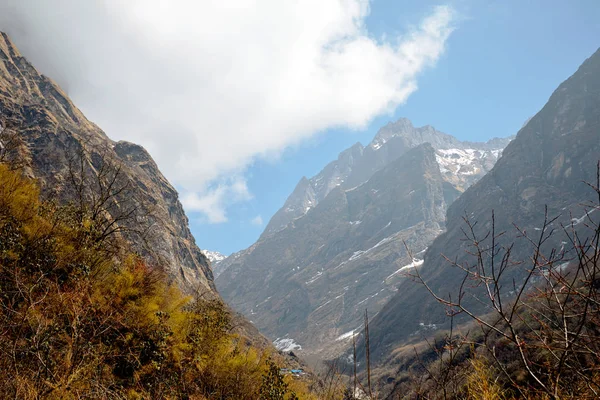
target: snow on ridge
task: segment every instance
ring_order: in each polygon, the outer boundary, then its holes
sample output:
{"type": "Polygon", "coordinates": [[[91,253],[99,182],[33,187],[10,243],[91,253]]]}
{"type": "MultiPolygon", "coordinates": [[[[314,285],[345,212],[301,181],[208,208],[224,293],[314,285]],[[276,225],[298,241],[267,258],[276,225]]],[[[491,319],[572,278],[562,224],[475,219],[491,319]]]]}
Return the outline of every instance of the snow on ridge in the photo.
{"type": "Polygon", "coordinates": [[[256,309],[257,308],[266,303],[273,297],[271,296],[270,296],[265,299],[265,300],[260,303],[255,305],[256,309]]]}
{"type": "Polygon", "coordinates": [[[317,274],[312,277],[307,281],[306,280],[305,284],[309,285],[313,283],[317,280],[323,275],[323,271],[318,271],[317,274]]]}
{"type": "Polygon", "coordinates": [[[368,301],[368,300],[376,297],[381,293],[387,289],[384,288],[380,290],[379,291],[372,295],[368,295],[365,299],[359,302],[354,306],[357,307],[362,304],[368,301]]]}
{"type": "Polygon", "coordinates": [[[415,254],[417,255],[425,253],[427,251],[428,247],[425,247],[424,249],[417,253],[415,254]]]}
{"type": "MultiPolygon", "coordinates": [[[[401,233],[408,230],[412,229],[419,224],[417,224],[412,226],[405,228],[381,240],[376,244],[372,247],[366,250],[360,250],[353,252],[352,256],[347,260],[342,262],[332,270],[336,270],[342,267],[348,263],[356,260],[367,254],[373,250],[391,241],[401,233]]],[[[384,229],[391,225],[391,221],[383,228],[384,229]]],[[[310,283],[314,282],[315,279],[311,278],[310,283]]],[[[321,275],[319,275],[312,278],[317,278],[321,275]]],[[[306,282],[307,284],[310,282],[306,282]]]]}
{"type": "Polygon", "coordinates": [[[285,352],[287,352],[295,350],[302,350],[302,346],[300,344],[296,343],[294,339],[290,338],[277,338],[273,343],[277,350],[285,352]]]}
{"type": "Polygon", "coordinates": [[[424,263],[424,260],[419,260],[413,259],[412,262],[400,268],[396,271],[387,277],[386,277],[384,281],[392,277],[405,270],[406,270],[420,266],[424,263]]]}
{"type": "Polygon", "coordinates": [[[202,250],[202,253],[210,260],[212,264],[216,264],[228,257],[217,251],[203,250],[202,250]]]}
{"type": "Polygon", "coordinates": [[[578,218],[572,218],[571,223],[572,221],[573,225],[578,225],[582,223],[586,218],[594,212],[597,210],[595,209],[591,209],[593,210],[587,211],[585,213],[582,217],[578,218]]]}
{"type": "Polygon", "coordinates": [[[360,251],[355,251],[352,256],[347,260],[349,261],[353,261],[361,257],[361,255],[365,253],[365,251],[358,250],[360,251]]]}
{"type": "Polygon", "coordinates": [[[487,150],[481,150],[469,148],[465,149],[453,148],[449,149],[440,149],[436,150],[436,160],[439,165],[440,171],[442,174],[453,173],[459,175],[474,175],[480,172],[481,168],[480,161],[491,158],[495,161],[501,156],[503,149],[487,150]]]}
{"type": "Polygon", "coordinates": [[[354,329],[341,335],[337,338],[336,337],[335,341],[341,341],[346,339],[351,338],[358,335],[359,331],[359,329],[354,329]]]}
{"type": "Polygon", "coordinates": [[[387,141],[385,138],[379,138],[371,143],[371,147],[375,150],[377,150],[381,148],[387,141]]]}
{"type": "Polygon", "coordinates": [[[331,303],[332,300],[328,300],[328,301],[316,308],[313,312],[313,313],[324,307],[330,303],[331,303]]]}

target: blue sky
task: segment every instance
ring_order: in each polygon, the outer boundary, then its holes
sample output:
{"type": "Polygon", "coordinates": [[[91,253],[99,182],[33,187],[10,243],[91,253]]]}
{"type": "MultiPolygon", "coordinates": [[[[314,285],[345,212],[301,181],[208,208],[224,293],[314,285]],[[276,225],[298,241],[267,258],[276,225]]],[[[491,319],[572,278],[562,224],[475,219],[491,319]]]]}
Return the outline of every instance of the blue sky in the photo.
{"type": "MultiPolygon", "coordinates": [[[[200,247],[229,254],[247,247],[257,239],[269,219],[283,203],[302,176],[310,177],[317,173],[341,151],[357,142],[368,143],[379,128],[390,120],[405,116],[419,126],[429,124],[462,140],[484,141],[495,136],[501,137],[515,134],[526,120],[540,109],[557,86],[574,72],[580,64],[600,46],[600,1],[523,1],[450,1],[460,15],[455,30],[448,40],[445,51],[434,67],[425,69],[418,77],[418,90],[390,114],[378,116],[364,130],[330,129],[295,146],[287,148],[276,161],[258,160],[248,170],[248,187],[253,196],[251,200],[232,205],[228,210],[228,222],[209,224],[198,218],[191,218],[191,229],[200,247]],[[250,221],[260,214],[263,225],[255,225],[250,221]]],[[[371,4],[371,11],[365,22],[370,33],[374,38],[404,32],[438,2],[425,1],[374,0],[371,4]]]]}
{"type": "Polygon", "coordinates": [[[145,146],[167,178],[177,187],[199,247],[229,254],[252,244],[302,176],[313,176],[342,151],[358,141],[367,144],[381,126],[402,116],[411,119],[416,126],[429,124],[460,139],[478,141],[515,134],[525,121],[542,107],[554,89],[600,46],[600,0],[301,0],[238,0],[234,1],[160,0],[60,0],[0,0],[0,30],[8,32],[22,52],[41,72],[56,80],[84,113],[114,140],[127,140],[145,146]]]}

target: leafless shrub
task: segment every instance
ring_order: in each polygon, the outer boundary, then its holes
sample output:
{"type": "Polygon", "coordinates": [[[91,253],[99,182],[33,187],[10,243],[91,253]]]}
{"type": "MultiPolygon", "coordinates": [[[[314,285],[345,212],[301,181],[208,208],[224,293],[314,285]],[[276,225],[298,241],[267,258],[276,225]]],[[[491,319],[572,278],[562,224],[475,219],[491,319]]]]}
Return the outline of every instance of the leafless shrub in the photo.
{"type": "Polygon", "coordinates": [[[463,231],[473,263],[460,263],[447,259],[450,264],[464,275],[456,294],[447,298],[435,293],[416,269],[414,275],[440,304],[446,307],[450,316],[465,315],[475,322],[482,335],[482,347],[503,376],[507,386],[523,397],[540,395],[555,399],[563,397],[596,398],[600,395],[600,250],[600,170],[600,162],[597,168],[597,182],[587,184],[597,195],[597,201],[584,205],[585,215],[581,220],[571,219],[571,223],[555,230],[557,218],[550,217],[546,208],[543,225],[535,236],[515,225],[518,238],[533,247],[528,260],[513,260],[514,243],[501,246],[500,239],[506,232],[496,232],[495,216],[492,212],[490,232],[482,236],[476,233],[475,223],[464,217],[466,227],[463,231]],[[569,251],[556,249],[544,250],[561,233],[570,247],[569,251]],[[481,304],[491,311],[483,316],[479,311],[481,304]],[[522,272],[515,276],[515,268],[522,272]]]}

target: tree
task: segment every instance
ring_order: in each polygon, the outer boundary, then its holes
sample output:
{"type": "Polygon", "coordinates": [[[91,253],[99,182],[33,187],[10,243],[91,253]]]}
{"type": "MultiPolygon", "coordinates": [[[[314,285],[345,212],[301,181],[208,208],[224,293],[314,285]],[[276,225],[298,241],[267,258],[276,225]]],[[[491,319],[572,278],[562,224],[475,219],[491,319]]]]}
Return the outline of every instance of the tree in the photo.
{"type": "Polygon", "coordinates": [[[90,225],[90,234],[94,234],[94,242],[100,242],[119,236],[126,237],[130,243],[137,243],[144,242],[151,229],[152,209],[137,193],[131,180],[125,172],[125,166],[119,161],[110,156],[108,151],[89,151],[85,145],[81,145],[76,153],[68,159],[68,180],[70,184],[68,197],[71,201],[76,219],[76,223],[81,224],[85,219],[90,225]]]}
{"type": "MultiPolygon", "coordinates": [[[[270,370],[265,364],[266,351],[249,346],[247,340],[230,332],[230,317],[227,308],[216,299],[190,298],[170,284],[162,272],[131,251],[127,242],[117,236],[98,240],[105,225],[92,223],[87,212],[81,213],[72,205],[64,207],[40,199],[39,190],[32,180],[0,162],[0,368],[4,375],[0,382],[0,398],[39,399],[120,398],[214,398],[252,400],[260,397],[261,378],[277,387],[288,388],[271,361],[270,370]]],[[[301,383],[293,381],[294,390],[304,398],[310,398],[301,383]]],[[[285,400],[300,398],[287,390],[285,400]]]]}
{"type": "Polygon", "coordinates": [[[280,368],[274,363],[272,359],[267,359],[267,371],[263,377],[259,395],[259,400],[285,400],[285,396],[287,392],[288,385],[285,381],[283,376],[280,371],[280,368]]]}
{"type": "Polygon", "coordinates": [[[490,231],[484,235],[476,234],[475,223],[465,217],[465,236],[473,262],[463,264],[450,260],[450,265],[465,275],[457,293],[452,297],[442,297],[433,291],[417,270],[415,275],[437,301],[445,306],[451,316],[465,315],[475,322],[481,333],[481,343],[477,343],[504,378],[506,386],[523,396],[540,395],[555,399],[563,397],[583,398],[600,396],[600,211],[600,162],[597,167],[597,182],[588,185],[597,195],[597,201],[584,205],[585,216],[581,219],[571,218],[570,224],[561,226],[560,231],[554,228],[558,217],[550,217],[546,208],[543,225],[535,237],[515,225],[518,238],[533,249],[528,260],[514,260],[513,253],[515,243],[501,246],[499,238],[507,233],[496,231],[495,217],[492,211],[490,231]],[[570,247],[569,251],[554,248],[546,250],[547,245],[560,233],[564,236],[563,245],[570,247]],[[475,298],[491,311],[483,316],[477,312],[469,298],[475,298]],[[521,268],[520,278],[509,281],[505,278],[516,268],[521,268]]]}

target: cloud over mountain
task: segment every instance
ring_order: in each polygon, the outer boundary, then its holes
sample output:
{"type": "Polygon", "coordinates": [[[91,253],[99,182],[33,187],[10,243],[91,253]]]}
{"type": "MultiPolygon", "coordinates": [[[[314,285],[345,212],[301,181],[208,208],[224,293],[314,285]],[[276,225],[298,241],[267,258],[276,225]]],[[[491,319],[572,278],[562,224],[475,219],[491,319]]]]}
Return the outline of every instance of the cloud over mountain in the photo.
{"type": "Polygon", "coordinates": [[[256,157],[267,157],[331,127],[363,128],[374,116],[391,111],[416,90],[418,74],[438,60],[453,29],[455,13],[449,6],[437,6],[410,30],[398,37],[374,38],[365,26],[370,4],[369,0],[239,1],[233,2],[177,0],[82,1],[6,0],[0,6],[0,29],[8,31],[27,57],[46,74],[56,79],[90,118],[96,122],[114,139],[124,139],[141,143],[149,150],[165,173],[181,190],[188,210],[203,213],[210,222],[225,222],[228,203],[249,199],[243,173],[256,157]],[[223,178],[232,175],[240,177],[233,180],[223,178]]]}

